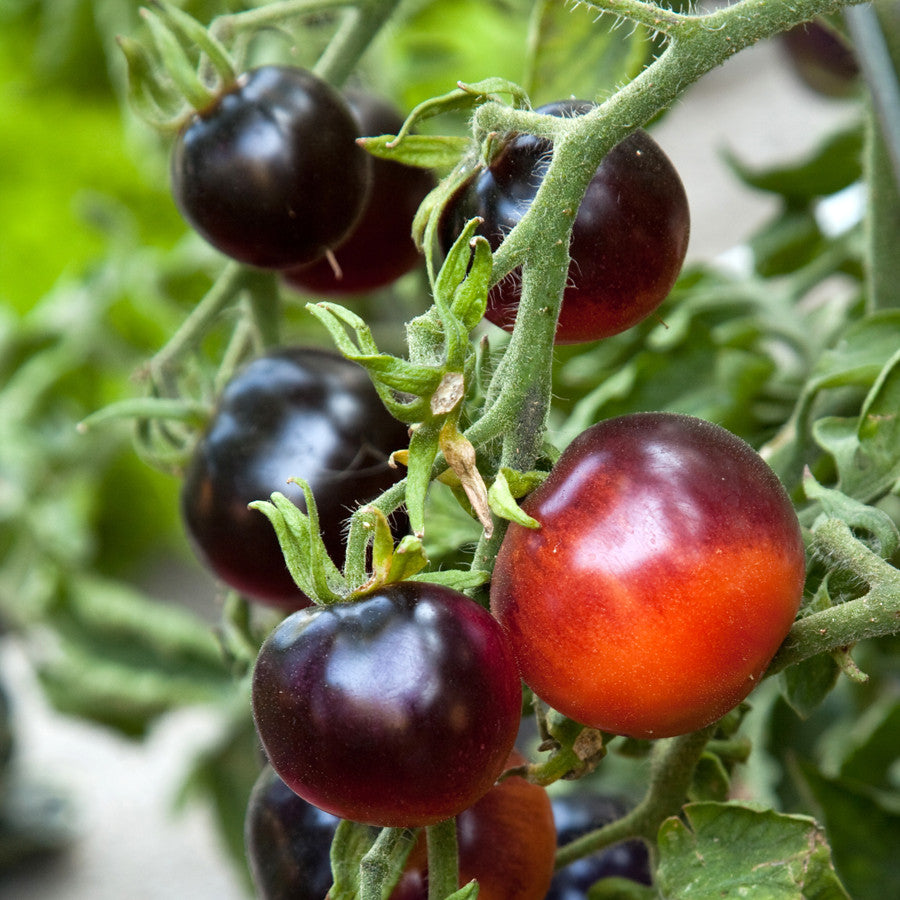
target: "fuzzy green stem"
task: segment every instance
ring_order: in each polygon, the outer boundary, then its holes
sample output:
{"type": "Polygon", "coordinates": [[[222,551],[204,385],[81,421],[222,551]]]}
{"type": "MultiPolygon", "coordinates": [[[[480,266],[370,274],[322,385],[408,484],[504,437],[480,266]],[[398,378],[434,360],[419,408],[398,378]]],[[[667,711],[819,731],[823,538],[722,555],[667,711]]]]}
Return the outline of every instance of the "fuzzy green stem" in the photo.
{"type": "Polygon", "coordinates": [[[459,889],[457,832],[455,819],[452,818],[427,828],[428,870],[428,900],[444,900],[459,889]]]}
{"type": "Polygon", "coordinates": [[[856,539],[845,522],[837,519],[828,519],[815,530],[813,549],[831,567],[851,573],[869,585],[869,590],[864,596],[809,615],[797,621],[767,670],[767,676],[775,674],[790,666],[821,653],[832,652],[862,640],[893,634],[900,632],[900,572],[856,539]]]}
{"type": "Polygon", "coordinates": [[[382,900],[386,880],[397,873],[394,858],[404,841],[409,841],[410,830],[402,828],[383,828],[371,848],[363,857],[360,864],[360,900],[382,900]]]}
{"type": "Polygon", "coordinates": [[[167,385],[172,368],[189,353],[194,350],[213,323],[226,308],[232,303],[245,286],[246,269],[237,263],[229,262],[210,289],[188,316],[173,336],[154,356],[149,364],[150,374],[162,381],[164,387],[167,385]]]}
{"type": "Polygon", "coordinates": [[[665,819],[678,813],[687,795],[696,766],[716,726],[714,724],[702,730],[657,742],[654,748],[652,774],[646,797],[625,816],[566,845],[559,850],[556,857],[556,867],[561,868],[578,859],[626,839],[642,838],[652,843],[660,826],[665,819]]]}
{"type": "Polygon", "coordinates": [[[367,4],[349,9],[346,13],[343,22],[314,68],[315,73],[330,83],[340,86],[347,79],[374,38],[396,9],[400,0],[370,0],[367,4]]]}

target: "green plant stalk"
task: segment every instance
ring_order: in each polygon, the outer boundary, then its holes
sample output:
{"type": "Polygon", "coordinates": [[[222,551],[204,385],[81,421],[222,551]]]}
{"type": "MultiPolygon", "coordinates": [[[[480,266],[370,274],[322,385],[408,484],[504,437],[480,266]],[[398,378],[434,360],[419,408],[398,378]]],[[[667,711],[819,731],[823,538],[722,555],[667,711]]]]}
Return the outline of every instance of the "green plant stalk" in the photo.
{"type": "Polygon", "coordinates": [[[696,766],[716,726],[714,724],[698,731],[659,741],[654,746],[650,784],[646,796],[638,805],[623,817],[564,846],[557,853],[555,866],[559,869],[578,859],[627,839],[642,838],[652,845],[660,826],[665,819],[678,813],[687,795],[696,766]]]}
{"type": "Polygon", "coordinates": [[[428,856],[428,900],[444,900],[458,890],[458,853],[456,820],[452,818],[428,827],[426,833],[428,856]]]}
{"type": "Polygon", "coordinates": [[[813,552],[825,560],[829,567],[851,573],[869,585],[869,590],[864,596],[809,615],[796,622],[766,672],[766,677],[775,674],[790,666],[821,653],[836,651],[863,640],[897,633],[900,628],[900,572],[857,540],[846,523],[838,519],[828,519],[817,527],[814,534],[813,552]]]}
{"type": "Polygon", "coordinates": [[[371,848],[363,857],[360,864],[360,900],[384,900],[386,883],[396,872],[394,860],[395,854],[400,850],[402,843],[410,839],[409,829],[399,828],[383,828],[371,848]]]}
{"type": "Polygon", "coordinates": [[[374,38],[393,13],[400,0],[370,0],[366,4],[353,7],[346,12],[344,20],[313,69],[317,75],[332,84],[340,86],[347,79],[374,38]]]}

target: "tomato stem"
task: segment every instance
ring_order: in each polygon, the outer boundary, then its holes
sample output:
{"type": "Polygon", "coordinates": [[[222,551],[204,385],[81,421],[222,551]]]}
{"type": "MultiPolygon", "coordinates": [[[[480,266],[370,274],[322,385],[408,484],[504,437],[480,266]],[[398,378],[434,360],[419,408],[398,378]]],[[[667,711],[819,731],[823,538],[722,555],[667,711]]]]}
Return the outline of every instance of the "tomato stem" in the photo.
{"type": "Polygon", "coordinates": [[[428,900],[443,900],[457,891],[459,885],[456,819],[450,819],[428,827],[426,831],[428,856],[428,900]]]}

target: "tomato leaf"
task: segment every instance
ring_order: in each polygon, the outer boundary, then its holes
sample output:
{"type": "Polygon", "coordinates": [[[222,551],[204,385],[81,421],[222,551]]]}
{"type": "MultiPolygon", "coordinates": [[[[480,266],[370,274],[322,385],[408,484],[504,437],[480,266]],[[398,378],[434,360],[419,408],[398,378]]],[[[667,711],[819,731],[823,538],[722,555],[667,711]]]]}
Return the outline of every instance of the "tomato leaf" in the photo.
{"type": "Polygon", "coordinates": [[[472,144],[468,138],[452,136],[439,136],[412,134],[407,134],[399,141],[396,136],[388,135],[360,138],[356,141],[369,153],[376,157],[420,168],[449,168],[456,165],[472,144]]]}
{"type": "Polygon", "coordinates": [[[688,804],[684,809],[685,820],[670,817],[659,830],[660,861],[657,872],[660,895],[667,900],[717,900],[723,896],[739,896],[753,900],[801,900],[814,896],[819,900],[850,900],[850,896],[842,886],[834,870],[823,830],[813,819],[806,816],[782,814],[735,801],[727,803],[702,802],[688,804]]]}

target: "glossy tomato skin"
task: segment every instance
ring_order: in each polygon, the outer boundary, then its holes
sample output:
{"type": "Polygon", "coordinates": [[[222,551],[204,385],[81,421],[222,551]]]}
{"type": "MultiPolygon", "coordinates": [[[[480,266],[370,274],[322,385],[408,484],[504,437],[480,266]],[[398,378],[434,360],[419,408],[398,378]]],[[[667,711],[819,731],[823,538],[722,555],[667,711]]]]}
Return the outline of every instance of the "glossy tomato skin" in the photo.
{"type": "Polygon", "coordinates": [[[259,601],[295,609],[309,604],[289,574],[274,529],[263,513],[248,508],[249,502],[268,499],[275,490],[283,493],[302,509],[306,508],[301,489],[287,480],[296,476],[307,480],[317,500],[320,528],[329,554],[339,566],[343,562],[345,520],[354,508],[377,497],[402,475],[387,464],[390,453],[407,445],[406,428],[386,411],[363,368],[335,353],[313,348],[291,347],[274,350],[244,366],[226,385],[213,416],[188,465],[181,491],[182,519],[197,555],[224,583],[259,601]]]}
{"type": "MultiPolygon", "coordinates": [[[[333,253],[340,272],[339,278],[328,259],[321,259],[311,264],[287,270],[283,275],[288,284],[304,292],[338,296],[371,291],[391,283],[415,267],[423,259],[411,236],[413,220],[420,204],[436,183],[432,171],[374,157],[371,162],[371,189],[361,218],[349,236],[333,253]]],[[[347,91],[345,98],[357,122],[360,137],[399,133],[404,118],[391,104],[370,94],[358,91],[347,91]]]]}
{"type": "Polygon", "coordinates": [[[545,482],[521,505],[542,524],[538,531],[511,524],[497,557],[491,589],[491,608],[508,635],[525,682],[546,702],[569,717],[604,731],[639,738],[659,738],[696,730],[718,719],[742,700],[758,682],[794,620],[802,597],[805,569],[804,546],[795,511],[776,476],[748,444],[718,426],[692,417],[666,413],[640,413],[607,420],[584,431],[563,453],[545,482]]]}
{"type": "MultiPolygon", "coordinates": [[[[651,883],[648,850],[643,842],[636,840],[621,843],[577,860],[555,873],[544,900],[586,900],[590,886],[602,878],[621,877],[646,885],[651,883]]],[[[552,806],[559,847],[563,846],[592,831],[611,823],[625,814],[627,807],[619,798],[582,791],[553,797],[552,806]]]]}
{"type": "Polygon", "coordinates": [[[330,847],[339,819],[307,803],[290,790],[270,766],[266,766],[260,774],[251,793],[245,819],[245,843],[247,858],[258,900],[322,900],[332,885],[330,847]]]}
{"type": "MultiPolygon", "coordinates": [[[[479,900],[544,900],[553,874],[556,845],[556,833],[550,799],[545,789],[518,776],[510,776],[503,779],[478,801],[457,816],[457,831],[460,887],[476,879],[479,884],[479,900]]],[[[427,849],[424,836],[420,836],[407,861],[406,870],[391,895],[390,900],[428,900],[427,849]]],[[[525,759],[515,752],[507,762],[507,768],[524,764],[525,759]]]]}
{"type": "Polygon", "coordinates": [[[311,72],[291,66],[265,66],[247,71],[208,108],[194,113],[180,130],[174,145],[170,168],[172,192],[181,214],[211,245],[240,262],[264,268],[283,268],[313,261],[342,241],[356,224],[366,200],[370,177],[370,158],[356,143],[356,123],[341,94],[311,72]]]}
{"type": "Polygon", "coordinates": [[[521,689],[513,657],[495,620],[477,603],[450,589],[421,582],[406,582],[388,586],[358,602],[299,610],[285,619],[263,643],[254,671],[252,694],[256,728],[273,768],[298,795],[326,811],[361,823],[388,826],[419,826],[437,823],[472,805],[489,790],[500,773],[516,737],[521,707],[521,689]]]}
{"type": "MultiPolygon", "coordinates": [[[[575,220],[570,247],[571,262],[556,334],[557,344],[588,342],[624,331],[652,314],[668,294],[679,273],[687,250],[690,227],[688,202],[682,182],[668,157],[647,133],[638,129],[607,153],[590,183],[575,220]]],[[[535,136],[521,134],[513,137],[488,167],[479,171],[454,194],[444,211],[439,229],[444,250],[448,250],[468,219],[478,215],[484,220],[479,229],[495,250],[529,208],[549,166],[553,144],[535,136]]],[[[513,330],[521,292],[521,276],[518,269],[490,290],[486,318],[507,330],[513,330]]],[[[562,101],[539,108],[537,112],[560,116],[577,116],[593,108],[589,102],[562,101]]]]}

